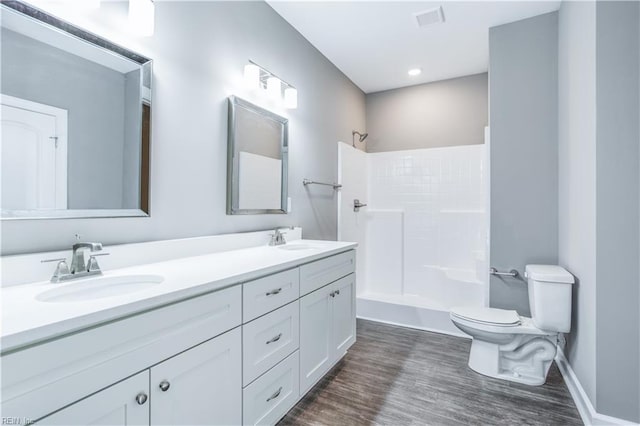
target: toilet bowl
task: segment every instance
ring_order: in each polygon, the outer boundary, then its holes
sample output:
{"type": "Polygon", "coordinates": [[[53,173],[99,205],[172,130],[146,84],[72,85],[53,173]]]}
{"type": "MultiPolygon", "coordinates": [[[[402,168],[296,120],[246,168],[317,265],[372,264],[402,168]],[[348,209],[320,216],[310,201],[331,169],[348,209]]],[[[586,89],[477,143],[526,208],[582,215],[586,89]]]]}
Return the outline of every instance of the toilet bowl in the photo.
{"type": "Polygon", "coordinates": [[[483,318],[504,317],[507,312],[518,319],[515,323],[502,322],[498,319],[491,321],[478,321],[478,310],[474,310],[469,318],[469,308],[453,308],[450,313],[450,317],[455,326],[473,338],[469,358],[469,368],[483,375],[531,385],[541,385],[545,382],[547,373],[556,353],[557,332],[548,332],[538,329],[530,318],[518,316],[516,312],[489,308],[483,308],[483,318]]]}
{"type": "Polygon", "coordinates": [[[559,266],[549,265],[527,265],[525,275],[528,279],[529,299],[532,317],[519,316],[516,311],[481,307],[457,307],[450,310],[450,318],[455,326],[473,338],[469,356],[469,368],[483,375],[530,385],[541,385],[545,383],[547,374],[556,354],[558,333],[570,331],[572,275],[559,266]]]}

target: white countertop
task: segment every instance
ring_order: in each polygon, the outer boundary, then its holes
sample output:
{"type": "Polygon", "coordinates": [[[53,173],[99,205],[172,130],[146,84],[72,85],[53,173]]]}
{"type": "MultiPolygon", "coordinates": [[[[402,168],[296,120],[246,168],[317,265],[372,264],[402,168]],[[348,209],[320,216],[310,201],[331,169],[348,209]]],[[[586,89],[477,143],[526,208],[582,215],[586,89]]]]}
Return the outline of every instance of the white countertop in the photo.
{"type": "Polygon", "coordinates": [[[159,275],[164,277],[164,281],[156,286],[128,294],[97,299],[71,302],[46,302],[37,300],[36,296],[44,291],[80,282],[84,279],[54,284],[47,281],[8,287],[0,289],[0,298],[2,307],[1,346],[3,352],[53,338],[125,316],[142,312],[197,295],[221,289],[355,248],[357,243],[305,240],[298,240],[289,244],[311,244],[315,248],[306,250],[283,250],[277,247],[262,246],[196,256],[105,271],[103,276],[138,275],[159,275]]]}

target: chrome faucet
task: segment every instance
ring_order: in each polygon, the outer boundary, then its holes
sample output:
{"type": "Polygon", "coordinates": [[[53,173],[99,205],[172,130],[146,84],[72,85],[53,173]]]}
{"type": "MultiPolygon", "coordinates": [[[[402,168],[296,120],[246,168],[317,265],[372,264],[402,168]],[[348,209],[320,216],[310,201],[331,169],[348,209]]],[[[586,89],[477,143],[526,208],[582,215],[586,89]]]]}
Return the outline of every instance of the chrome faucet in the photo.
{"type": "Polygon", "coordinates": [[[85,260],[84,253],[87,248],[90,252],[101,251],[102,249],[102,243],[79,242],[72,246],[72,260],[70,270],[71,274],[75,274],[89,271],[89,268],[85,260]]]}
{"type": "Polygon", "coordinates": [[[269,234],[271,235],[271,239],[269,243],[270,246],[277,246],[286,244],[286,241],[284,237],[285,232],[280,231],[279,229],[275,229],[273,234],[269,234]]]}
{"type": "Polygon", "coordinates": [[[58,262],[56,269],[51,279],[53,283],[94,275],[101,275],[102,272],[96,259],[97,256],[103,256],[110,253],[96,254],[91,254],[102,250],[102,243],[78,242],[72,246],[72,256],[71,267],[68,266],[65,258],[60,258],[43,260],[42,262],[58,262]],[[85,260],[85,251],[89,251],[90,255],[88,262],[85,260]]]}

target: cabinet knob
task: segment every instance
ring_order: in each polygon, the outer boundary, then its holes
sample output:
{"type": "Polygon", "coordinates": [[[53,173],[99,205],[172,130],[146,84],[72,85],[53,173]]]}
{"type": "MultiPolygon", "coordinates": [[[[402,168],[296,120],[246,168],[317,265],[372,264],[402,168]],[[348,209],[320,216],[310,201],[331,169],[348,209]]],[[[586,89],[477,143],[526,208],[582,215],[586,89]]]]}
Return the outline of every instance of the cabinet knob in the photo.
{"type": "Polygon", "coordinates": [[[340,293],[339,289],[338,291],[337,289],[335,292],[336,295],[339,295],[340,293]]]}
{"type": "Polygon", "coordinates": [[[140,405],[144,405],[146,402],[148,398],[148,397],[144,392],[140,392],[135,398],[136,402],[140,405]]]}
{"type": "Polygon", "coordinates": [[[166,392],[170,387],[170,382],[166,380],[164,380],[160,382],[159,387],[163,392],[166,392]]]}
{"type": "Polygon", "coordinates": [[[332,292],[328,295],[330,295],[330,297],[335,297],[335,292],[336,291],[332,292]]]}

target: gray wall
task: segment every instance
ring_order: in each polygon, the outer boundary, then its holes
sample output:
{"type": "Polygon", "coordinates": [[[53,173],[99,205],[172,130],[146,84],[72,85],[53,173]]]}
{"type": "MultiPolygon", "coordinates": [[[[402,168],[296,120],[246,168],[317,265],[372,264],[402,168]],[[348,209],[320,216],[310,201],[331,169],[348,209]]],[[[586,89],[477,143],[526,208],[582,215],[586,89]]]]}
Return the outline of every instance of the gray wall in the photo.
{"type": "MultiPolygon", "coordinates": [[[[151,218],[14,221],[2,223],[2,250],[4,254],[68,247],[74,242],[73,233],[80,233],[84,239],[100,241],[110,244],[226,233],[300,224],[308,238],[335,239],[337,232],[337,197],[334,191],[321,187],[304,188],[301,182],[304,177],[332,182],[337,176],[337,140],[351,141],[351,129],[365,127],[365,96],[356,86],[264,2],[180,2],[156,2],[155,35],[150,39],[118,40],[154,59],[154,74],[151,159],[151,218]],[[289,193],[292,198],[292,213],[288,215],[226,216],[225,211],[226,183],[227,99],[242,82],[242,69],[250,58],[282,77],[298,89],[299,101],[298,109],[287,112],[290,122],[290,156],[289,193]]],[[[126,4],[103,2],[103,9],[121,8],[126,17],[126,4]]]]}
{"type": "Polygon", "coordinates": [[[559,14],[558,43],[559,47],[558,86],[559,201],[558,262],[577,277],[574,289],[572,331],[567,337],[566,355],[581,385],[598,413],[638,422],[640,418],[640,316],[639,272],[640,242],[640,123],[640,5],[636,2],[563,2],[559,14]]]}
{"type": "Polygon", "coordinates": [[[596,194],[596,54],[595,50],[596,34],[596,2],[563,2],[559,14],[559,227],[559,263],[576,277],[573,293],[572,318],[572,329],[567,338],[565,353],[575,373],[588,396],[595,406],[596,384],[596,315],[596,194]]]}
{"type": "Polygon", "coordinates": [[[640,132],[638,127],[639,105],[639,38],[640,24],[638,19],[640,2],[598,2],[596,6],[596,77],[596,195],[596,239],[597,243],[596,286],[596,406],[598,412],[636,422],[640,422],[640,384],[638,380],[640,372],[640,343],[638,336],[640,325],[639,305],[640,275],[638,260],[640,252],[639,242],[639,152],[640,132]]]}
{"type": "MultiPolygon", "coordinates": [[[[516,268],[522,273],[525,265],[529,263],[556,264],[558,255],[558,220],[557,69],[557,13],[555,12],[492,28],[489,33],[490,47],[489,74],[490,99],[491,225],[491,243],[490,252],[492,266],[505,270],[516,268]]],[[[529,315],[529,310],[526,283],[521,279],[503,279],[492,277],[490,284],[490,302],[493,307],[515,309],[521,314],[529,315]]]]}
{"type": "Polygon", "coordinates": [[[68,110],[68,208],[119,208],[122,204],[122,169],[124,117],[123,113],[125,79],[121,73],[9,30],[2,29],[2,79],[0,85],[4,94],[68,110]]]}
{"type": "Polygon", "coordinates": [[[377,152],[461,145],[480,144],[484,143],[484,129],[488,122],[488,77],[487,73],[463,77],[369,94],[366,97],[366,119],[368,136],[366,148],[367,152],[377,152]]]}

